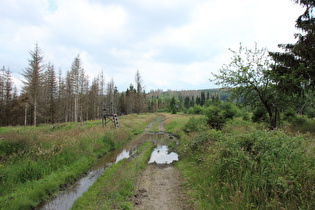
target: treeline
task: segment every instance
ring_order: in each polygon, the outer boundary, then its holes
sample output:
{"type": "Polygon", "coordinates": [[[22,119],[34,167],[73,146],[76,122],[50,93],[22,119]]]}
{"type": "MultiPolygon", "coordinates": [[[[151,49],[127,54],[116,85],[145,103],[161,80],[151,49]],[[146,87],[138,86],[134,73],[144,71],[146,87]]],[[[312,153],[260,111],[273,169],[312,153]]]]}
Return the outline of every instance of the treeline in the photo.
{"type": "Polygon", "coordinates": [[[43,123],[75,122],[101,118],[103,113],[103,109],[112,102],[117,108],[116,110],[118,114],[125,114],[145,112],[147,108],[143,83],[139,70],[135,73],[135,86],[131,83],[125,92],[119,93],[113,79],[106,82],[103,72],[91,80],[91,85],[87,74],[85,73],[80,56],[75,57],[69,70],[64,77],[61,70],[57,71],[52,63],[45,64],[43,60],[44,57],[41,48],[36,44],[34,51],[30,51],[30,58],[28,62],[28,67],[24,69],[22,74],[24,78],[22,89],[19,94],[13,82],[9,67],[2,67],[0,73],[0,126],[17,125],[37,125],[43,123]]]}
{"type": "Polygon", "coordinates": [[[190,109],[196,106],[208,106],[211,102],[218,101],[225,101],[231,96],[228,92],[221,89],[207,89],[205,90],[188,90],[174,91],[170,90],[166,91],[160,90],[153,90],[148,93],[147,96],[148,111],[151,112],[163,111],[170,112],[174,113],[174,108],[176,113],[177,111],[187,112],[190,109]]]}
{"type": "Polygon", "coordinates": [[[56,71],[55,66],[50,63],[44,63],[44,57],[41,48],[36,44],[35,49],[30,52],[30,58],[28,61],[28,66],[24,69],[22,74],[24,78],[22,88],[19,94],[16,87],[15,87],[9,67],[2,67],[0,73],[0,126],[17,125],[37,125],[43,123],[47,123],[78,122],[95,119],[100,119],[103,114],[103,109],[108,107],[113,102],[118,115],[147,112],[167,111],[172,112],[175,105],[177,111],[185,111],[196,106],[203,106],[210,103],[210,101],[226,100],[230,95],[226,92],[219,89],[174,91],[152,90],[148,93],[145,93],[143,82],[139,70],[135,75],[135,85],[130,84],[126,91],[119,92],[115,84],[113,79],[106,81],[102,71],[94,78],[90,80],[83,67],[82,61],[79,55],[75,57],[69,69],[64,76],[62,70],[56,71]]]}

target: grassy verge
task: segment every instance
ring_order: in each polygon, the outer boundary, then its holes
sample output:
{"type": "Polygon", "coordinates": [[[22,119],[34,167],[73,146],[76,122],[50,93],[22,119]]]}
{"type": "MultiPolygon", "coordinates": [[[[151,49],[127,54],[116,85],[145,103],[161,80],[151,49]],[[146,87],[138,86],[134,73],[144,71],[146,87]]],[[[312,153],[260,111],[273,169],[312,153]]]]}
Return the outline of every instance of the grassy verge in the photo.
{"type": "Polygon", "coordinates": [[[119,148],[133,137],[136,133],[144,130],[146,125],[156,116],[153,115],[135,115],[131,116],[125,116],[120,118],[120,129],[103,128],[100,121],[92,121],[81,123],[67,123],[59,124],[54,126],[50,125],[35,127],[6,127],[0,129],[0,209],[24,209],[33,208],[49,196],[56,193],[64,185],[73,181],[91,167],[99,157],[114,149],[119,148]]]}
{"type": "Polygon", "coordinates": [[[137,178],[137,176],[141,170],[145,168],[147,162],[153,149],[152,143],[146,141],[142,146],[138,148],[136,158],[132,160],[125,159],[109,167],[98,179],[74,204],[72,209],[132,209],[132,204],[127,201],[129,196],[133,195],[135,185],[137,178]]]}
{"type": "Polygon", "coordinates": [[[183,128],[188,121],[189,121],[190,117],[191,117],[195,115],[179,114],[172,114],[166,113],[164,114],[166,118],[164,123],[164,127],[166,131],[172,133],[176,135],[181,136],[184,134],[183,129],[183,128]]]}
{"type": "MultiPolygon", "coordinates": [[[[184,175],[190,189],[188,193],[196,202],[196,208],[201,209],[315,209],[315,203],[314,199],[315,193],[315,157],[314,140],[308,135],[297,135],[291,136],[280,130],[271,131],[259,129],[257,125],[237,119],[228,123],[222,131],[206,129],[202,131],[186,133],[182,132],[179,154],[182,160],[177,163],[177,166],[184,175]]],[[[201,120],[194,120],[195,123],[202,122],[201,120]]]]}

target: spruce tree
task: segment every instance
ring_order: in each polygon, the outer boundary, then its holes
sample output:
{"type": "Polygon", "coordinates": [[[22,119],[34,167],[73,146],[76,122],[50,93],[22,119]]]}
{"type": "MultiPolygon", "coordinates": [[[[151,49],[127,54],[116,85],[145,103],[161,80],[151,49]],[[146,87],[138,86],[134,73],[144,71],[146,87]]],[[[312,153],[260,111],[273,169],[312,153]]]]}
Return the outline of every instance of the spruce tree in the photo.
{"type": "Polygon", "coordinates": [[[13,83],[10,70],[7,67],[5,74],[4,91],[5,106],[4,121],[4,125],[7,126],[12,122],[11,116],[13,103],[13,83]]]}
{"type": "Polygon", "coordinates": [[[2,125],[4,121],[5,107],[4,93],[5,93],[4,89],[5,85],[4,87],[5,81],[4,83],[5,79],[5,70],[6,72],[4,65],[1,70],[0,68],[0,125],[2,125]]]}
{"type": "Polygon", "coordinates": [[[57,83],[55,70],[54,65],[48,64],[45,74],[45,85],[44,83],[45,89],[45,100],[46,110],[48,122],[53,123],[55,123],[56,119],[56,115],[57,109],[56,105],[57,91],[57,83]]]}
{"type": "Polygon", "coordinates": [[[71,67],[70,77],[71,79],[72,92],[74,104],[73,106],[74,110],[73,112],[74,116],[74,122],[78,122],[79,110],[79,92],[80,94],[82,90],[79,88],[83,86],[81,85],[80,84],[81,80],[80,79],[81,75],[84,70],[83,69],[81,60],[79,54],[74,60],[71,67]]]}
{"type": "Polygon", "coordinates": [[[283,52],[270,52],[270,54],[274,60],[275,64],[272,70],[271,75],[281,89],[286,91],[288,93],[297,93],[300,95],[304,95],[307,91],[305,90],[309,89],[314,90],[315,88],[315,18],[314,14],[315,0],[294,0],[294,2],[300,5],[305,8],[305,12],[301,15],[300,15],[296,21],[296,28],[299,29],[299,33],[295,33],[296,43],[292,44],[279,44],[279,47],[285,51],[283,52]]]}
{"type": "Polygon", "coordinates": [[[36,44],[34,51],[30,51],[31,59],[29,59],[29,64],[28,68],[25,69],[22,74],[25,78],[24,82],[23,80],[24,86],[24,90],[27,94],[29,98],[29,102],[32,106],[33,114],[33,125],[35,126],[37,125],[38,107],[38,103],[40,99],[40,95],[42,84],[42,76],[43,78],[42,72],[44,67],[43,62],[43,57],[41,48],[36,44]]]}
{"type": "Polygon", "coordinates": [[[135,105],[135,112],[138,114],[144,111],[144,107],[146,102],[145,99],[145,92],[143,84],[143,81],[140,74],[139,70],[137,70],[135,77],[136,86],[135,105]]]}

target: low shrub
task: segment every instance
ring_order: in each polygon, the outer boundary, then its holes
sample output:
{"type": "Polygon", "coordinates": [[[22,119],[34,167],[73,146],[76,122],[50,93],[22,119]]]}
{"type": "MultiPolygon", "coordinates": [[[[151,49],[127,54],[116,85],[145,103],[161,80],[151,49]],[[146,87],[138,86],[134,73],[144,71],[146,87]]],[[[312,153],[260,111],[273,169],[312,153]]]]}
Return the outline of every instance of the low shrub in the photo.
{"type": "Polygon", "coordinates": [[[290,121],[293,126],[301,126],[305,124],[306,123],[306,119],[302,116],[296,116],[294,119],[293,117],[291,121],[290,121]]]}
{"type": "Polygon", "coordinates": [[[255,122],[261,123],[262,122],[268,122],[267,112],[265,108],[263,107],[259,107],[255,109],[252,116],[252,121],[255,122]]]}
{"type": "Polygon", "coordinates": [[[186,112],[188,113],[186,114],[205,114],[206,112],[206,111],[205,107],[195,104],[194,106],[189,108],[186,112]]]}
{"type": "Polygon", "coordinates": [[[219,107],[224,110],[224,117],[227,119],[232,119],[236,116],[237,112],[237,107],[233,104],[230,102],[224,102],[226,103],[221,103],[223,104],[219,107]]]}
{"type": "Polygon", "coordinates": [[[207,122],[205,117],[191,117],[188,122],[184,125],[183,131],[187,133],[198,132],[203,131],[207,129],[206,122],[207,122]]]}
{"type": "Polygon", "coordinates": [[[315,118],[315,109],[311,107],[310,107],[306,109],[305,112],[306,116],[311,119],[315,118]]]}
{"type": "Polygon", "coordinates": [[[295,120],[297,116],[296,115],[296,111],[294,109],[290,108],[286,109],[283,113],[283,120],[290,121],[288,122],[295,120]]]}
{"type": "Polygon", "coordinates": [[[225,116],[225,111],[218,107],[214,106],[209,106],[206,113],[207,121],[207,122],[210,127],[218,130],[222,129],[223,125],[226,123],[227,119],[226,114],[225,116]]]}

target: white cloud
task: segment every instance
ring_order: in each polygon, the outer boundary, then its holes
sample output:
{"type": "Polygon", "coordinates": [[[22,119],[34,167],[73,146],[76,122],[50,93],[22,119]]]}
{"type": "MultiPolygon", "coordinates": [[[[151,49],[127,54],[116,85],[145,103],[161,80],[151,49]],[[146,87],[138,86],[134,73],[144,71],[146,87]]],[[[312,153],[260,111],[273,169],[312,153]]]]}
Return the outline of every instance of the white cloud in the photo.
{"type": "Polygon", "coordinates": [[[97,3],[91,3],[86,0],[60,0],[58,2],[58,6],[57,10],[47,17],[47,23],[53,34],[60,36],[66,39],[73,39],[77,41],[77,45],[81,43],[95,45],[107,38],[112,38],[119,35],[123,32],[123,28],[127,20],[127,15],[122,7],[114,5],[105,6],[97,3]]]}
{"type": "Polygon", "coordinates": [[[216,72],[224,63],[229,62],[230,55],[228,48],[237,49],[240,42],[249,47],[253,46],[256,41],[259,47],[267,47],[271,50],[279,50],[276,44],[294,42],[293,37],[295,21],[303,11],[301,7],[288,0],[268,0],[262,1],[242,0],[238,1],[230,0],[226,1],[218,0],[189,0],[185,1],[177,0],[125,0],[117,1],[87,0],[2,0],[0,10],[0,65],[10,66],[15,75],[28,65],[29,51],[33,49],[37,41],[43,50],[46,61],[55,65],[56,69],[69,70],[73,59],[80,53],[85,70],[91,77],[95,76],[103,69],[108,80],[113,79],[120,90],[125,90],[134,80],[135,73],[138,69],[142,75],[146,85],[147,90],[160,88],[165,89],[193,89],[213,87],[209,80],[212,72],[216,72]]]}

